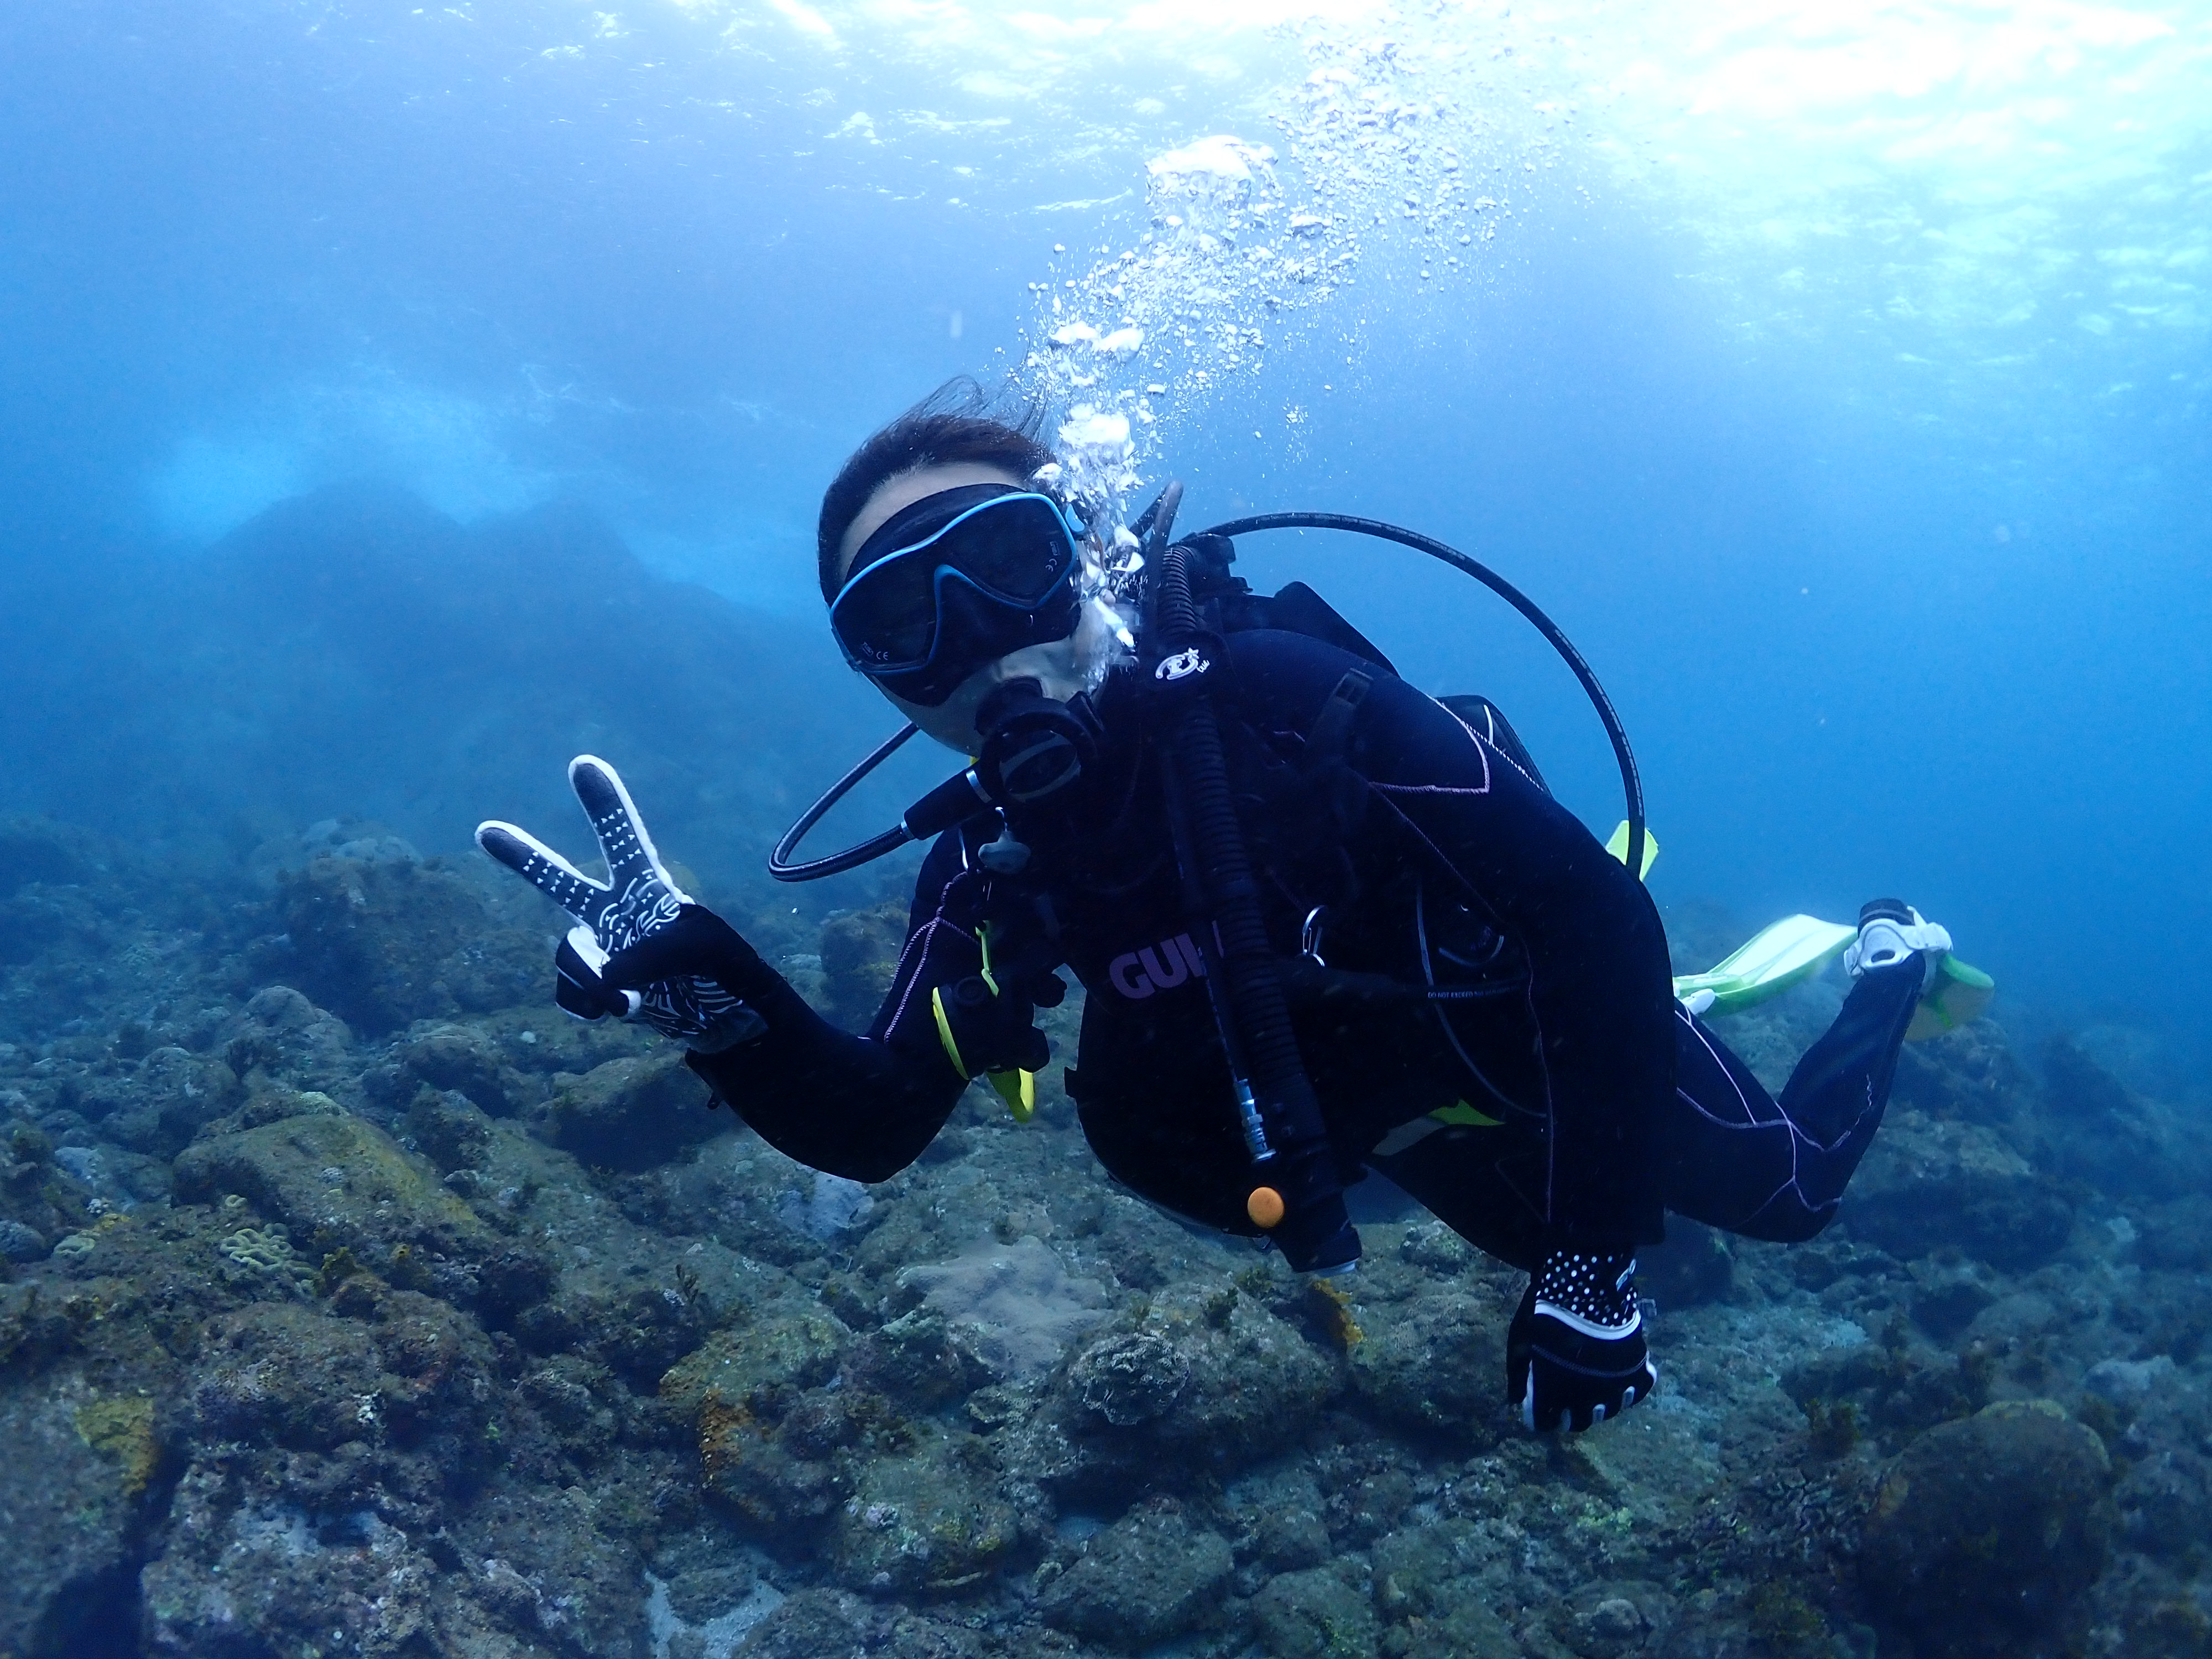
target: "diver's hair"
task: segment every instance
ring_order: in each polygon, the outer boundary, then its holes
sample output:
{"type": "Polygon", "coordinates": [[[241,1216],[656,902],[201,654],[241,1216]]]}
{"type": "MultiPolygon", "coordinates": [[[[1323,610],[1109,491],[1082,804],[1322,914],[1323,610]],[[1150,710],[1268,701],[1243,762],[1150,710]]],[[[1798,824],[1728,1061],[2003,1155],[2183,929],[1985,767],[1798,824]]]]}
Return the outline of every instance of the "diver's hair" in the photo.
{"type": "Polygon", "coordinates": [[[887,481],[920,467],[969,462],[1000,468],[1023,480],[1055,459],[1042,438],[1048,417],[1045,404],[1034,398],[1017,404],[1011,392],[995,398],[970,376],[949,380],[867,439],[848,459],[823,495],[817,527],[818,578],[825,602],[835,598],[839,587],[841,543],[871,495],[887,481]]]}

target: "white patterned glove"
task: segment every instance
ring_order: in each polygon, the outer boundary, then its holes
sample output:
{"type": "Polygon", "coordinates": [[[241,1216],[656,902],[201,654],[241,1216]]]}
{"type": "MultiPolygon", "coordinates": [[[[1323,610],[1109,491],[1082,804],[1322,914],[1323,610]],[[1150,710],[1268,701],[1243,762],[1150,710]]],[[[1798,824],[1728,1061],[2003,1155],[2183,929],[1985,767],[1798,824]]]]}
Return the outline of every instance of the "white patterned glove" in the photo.
{"type": "Polygon", "coordinates": [[[623,784],[611,764],[587,754],[570,762],[569,781],[592,824],[610,872],[606,883],[592,879],[528,832],[501,821],[486,821],[476,831],[477,842],[491,856],[543,891],[578,922],[556,951],[556,1000],[565,1011],[587,1020],[609,1015],[636,1020],[702,1051],[719,1050],[762,1034],[766,1021],[720,980],[701,974],[680,974],[633,990],[617,989],[599,976],[609,957],[673,927],[686,909],[698,907],[671,878],[623,784]]]}

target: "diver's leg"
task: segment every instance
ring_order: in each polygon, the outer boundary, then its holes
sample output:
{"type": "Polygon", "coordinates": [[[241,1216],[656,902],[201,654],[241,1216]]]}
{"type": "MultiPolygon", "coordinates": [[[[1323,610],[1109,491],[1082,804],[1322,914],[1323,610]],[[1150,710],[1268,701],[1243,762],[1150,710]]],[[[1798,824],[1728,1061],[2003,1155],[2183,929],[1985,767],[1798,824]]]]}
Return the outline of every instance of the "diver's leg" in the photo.
{"type": "MultiPolygon", "coordinates": [[[[1370,1151],[1366,1164],[1400,1187],[1473,1246],[1522,1271],[1534,1273],[1543,1258],[1541,1213],[1523,1194],[1523,1185],[1540,1194],[1544,1170],[1540,1136],[1508,1123],[1497,1126],[1441,1126],[1395,1152],[1370,1151]]],[[[1396,1135],[1382,1143],[1391,1146],[1396,1135]]]]}
{"type": "Polygon", "coordinates": [[[1079,1075],[1070,1074],[1070,1088],[1088,1144],[1109,1174],[1139,1196],[1200,1225],[1237,1235],[1255,1236],[1260,1231],[1245,1212],[1244,1196],[1253,1184],[1252,1165],[1231,1114],[1213,1100],[1196,1095],[1131,1097],[1087,1086],[1079,1075]]]}
{"type": "MultiPolygon", "coordinates": [[[[1855,1143],[1851,1168],[1878,1125],[1887,1100],[1904,1038],[1924,984],[1923,969],[1917,958],[1862,974],[1834,1022],[1802,1056],[1782,1092],[1781,1109],[1815,1146],[1838,1148],[1855,1143]]],[[[1834,1184],[1838,1194],[1850,1171],[1848,1166],[1834,1184]]]]}
{"type": "Polygon", "coordinates": [[[1673,1212],[1738,1234],[1778,1242],[1802,1242],[1824,1229],[1881,1120],[1902,1042],[1923,984],[1924,967],[1917,957],[1863,972],[1833,1024],[1803,1056],[1778,1103],[1745,1066],[1698,1017],[1677,1008],[1677,1091],[1661,1131],[1662,1201],[1673,1212]]]}

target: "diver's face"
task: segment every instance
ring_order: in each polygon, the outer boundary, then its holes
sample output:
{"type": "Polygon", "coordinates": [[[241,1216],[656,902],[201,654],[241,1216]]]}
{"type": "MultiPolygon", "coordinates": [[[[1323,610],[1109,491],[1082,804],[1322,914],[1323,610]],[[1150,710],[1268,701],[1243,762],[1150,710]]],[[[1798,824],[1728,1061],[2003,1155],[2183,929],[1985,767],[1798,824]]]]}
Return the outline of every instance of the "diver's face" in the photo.
{"type": "MultiPolygon", "coordinates": [[[[1066,639],[1030,646],[976,667],[942,705],[924,708],[884,690],[883,695],[921,731],[963,755],[979,752],[981,740],[975,727],[977,710],[994,687],[1014,678],[1033,678],[1048,698],[1066,700],[1085,689],[1075,635],[1066,639]]],[[[997,483],[1018,489],[1029,488],[1026,478],[1002,468],[975,463],[953,463],[921,468],[893,477],[872,493],[841,541],[839,582],[848,579],[856,554],[875,532],[907,507],[948,489],[997,483]]]]}

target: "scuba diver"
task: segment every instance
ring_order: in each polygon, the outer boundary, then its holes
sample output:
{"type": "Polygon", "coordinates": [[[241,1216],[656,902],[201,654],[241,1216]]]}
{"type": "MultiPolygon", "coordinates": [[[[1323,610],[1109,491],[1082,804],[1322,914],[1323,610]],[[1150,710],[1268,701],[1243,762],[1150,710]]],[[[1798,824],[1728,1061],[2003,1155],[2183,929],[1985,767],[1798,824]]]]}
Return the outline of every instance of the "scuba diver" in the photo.
{"type": "Polygon", "coordinates": [[[906,842],[929,839],[895,977],[871,1027],[854,1036],[823,1019],[732,928],[675,886],[614,769],[586,755],[570,771],[610,866],[602,884],[514,825],[487,822],[478,842],[577,919],[556,954],[559,1004],[578,1016],[640,1018],[690,1047],[690,1065],[762,1138],[803,1164],[863,1182],[888,1179],[929,1145],[971,1079],[987,1079],[1024,1118],[1048,1049],[1036,1010],[1060,1002],[1065,967],[1087,994],[1066,1090],[1100,1163],[1133,1192],[1195,1224],[1271,1241],[1300,1273],[1350,1272],[1360,1249],[1342,1189],[1378,1171],[1479,1248],[1530,1274],[1509,1333],[1507,1398],[1530,1428],[1580,1431],[1626,1410],[1656,1386],[1634,1282],[1638,1247],[1661,1242],[1668,1212],[1755,1239],[1802,1242],[1824,1228],[1881,1119],[1902,1041],[1948,958],[1949,935],[1902,902],[1879,899],[1791,971],[1842,953],[1852,988],[1777,1099],[1699,1017],[1710,990],[1678,1001],[1661,920],[1644,888],[1640,796],[1627,846],[1611,852],[1557,801],[1503,714],[1482,697],[1430,698],[1303,583],[1267,598],[1232,576],[1228,536],[1171,537],[1176,485],[1128,531],[1093,535],[1068,507],[1036,415],[1004,422],[975,406],[936,397],[877,432],[853,454],[824,495],[818,526],[819,579],[840,649],[912,723],[800,819],[771,864],[786,879],[845,868],[906,842]],[[915,727],[974,762],[873,842],[807,866],[785,861],[815,818],[915,727]],[[1117,551],[1143,587],[1133,625],[1095,579],[1117,551]]]}

